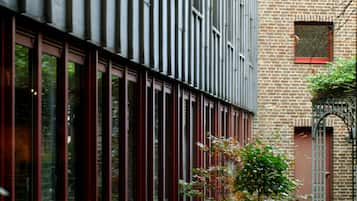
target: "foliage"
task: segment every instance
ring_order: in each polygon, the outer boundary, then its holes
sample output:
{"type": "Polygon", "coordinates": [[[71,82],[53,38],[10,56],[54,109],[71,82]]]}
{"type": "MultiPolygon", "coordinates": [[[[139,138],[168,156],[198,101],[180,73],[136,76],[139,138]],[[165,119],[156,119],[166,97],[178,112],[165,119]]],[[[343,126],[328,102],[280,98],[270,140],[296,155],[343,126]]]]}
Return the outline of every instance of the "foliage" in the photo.
{"type": "Polygon", "coordinates": [[[280,154],[275,154],[272,147],[263,145],[259,142],[250,144],[241,149],[240,156],[242,161],[241,165],[237,167],[237,175],[235,179],[235,187],[237,191],[245,192],[250,196],[246,196],[258,200],[270,198],[287,200],[290,193],[294,190],[296,186],[295,182],[288,177],[288,170],[289,166],[286,157],[280,154]]]}
{"type": "Polygon", "coordinates": [[[316,98],[329,94],[334,93],[346,93],[356,90],[356,68],[355,70],[356,62],[356,57],[347,59],[339,58],[333,63],[326,64],[327,71],[318,73],[307,78],[308,83],[308,87],[312,95],[316,98]]]}
{"type": "Polygon", "coordinates": [[[197,168],[193,169],[193,176],[191,181],[179,180],[180,192],[181,194],[189,197],[205,197],[205,200],[215,200],[215,195],[218,195],[223,201],[234,200],[233,197],[235,193],[234,186],[234,178],[235,176],[234,167],[240,164],[239,151],[241,147],[237,141],[232,138],[224,139],[226,138],[219,138],[208,134],[207,138],[208,144],[197,143],[199,149],[206,154],[206,160],[210,160],[210,164],[216,164],[211,166],[202,168],[197,168]]]}
{"type": "Polygon", "coordinates": [[[193,171],[193,176],[191,181],[179,180],[180,192],[183,196],[193,197],[204,197],[206,201],[211,200],[215,200],[218,196],[220,200],[226,201],[235,200],[244,200],[249,201],[260,200],[264,198],[270,198],[287,200],[296,186],[294,181],[288,177],[288,162],[284,156],[279,154],[275,154],[272,147],[265,146],[258,142],[253,143],[243,147],[235,140],[231,138],[227,139],[208,135],[208,145],[198,143],[199,149],[206,153],[206,160],[210,160],[212,164],[219,164],[201,168],[195,168],[193,171]]]}

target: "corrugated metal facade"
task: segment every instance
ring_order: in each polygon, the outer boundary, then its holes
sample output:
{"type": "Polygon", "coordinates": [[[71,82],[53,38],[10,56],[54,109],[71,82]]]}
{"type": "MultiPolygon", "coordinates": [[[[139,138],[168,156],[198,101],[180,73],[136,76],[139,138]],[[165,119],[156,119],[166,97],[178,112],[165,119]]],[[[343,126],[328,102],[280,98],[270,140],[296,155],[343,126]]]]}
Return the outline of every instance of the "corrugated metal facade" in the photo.
{"type": "Polygon", "coordinates": [[[153,70],[186,83],[191,86],[252,112],[256,112],[257,84],[257,0],[127,0],[0,0],[0,5],[11,9],[80,38],[91,42],[153,70]]]}

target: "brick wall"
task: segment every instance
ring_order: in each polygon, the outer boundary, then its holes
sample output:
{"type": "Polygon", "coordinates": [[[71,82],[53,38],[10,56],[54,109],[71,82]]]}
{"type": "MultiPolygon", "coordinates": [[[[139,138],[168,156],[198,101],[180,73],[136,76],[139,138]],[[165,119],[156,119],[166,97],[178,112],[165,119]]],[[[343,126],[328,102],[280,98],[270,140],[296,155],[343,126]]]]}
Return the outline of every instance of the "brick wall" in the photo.
{"type": "MultiPolygon", "coordinates": [[[[349,1],[348,0],[259,0],[259,48],[258,61],[259,65],[258,78],[258,111],[255,119],[254,128],[254,136],[261,139],[267,143],[277,145],[287,153],[290,159],[294,159],[294,127],[303,126],[310,126],[311,107],[310,96],[307,89],[307,85],[305,78],[310,75],[315,71],[322,71],[322,65],[312,64],[294,64],[294,39],[292,35],[294,32],[294,21],[325,21],[334,23],[334,57],[349,57],[356,54],[357,12],[357,0],[353,0],[350,6],[346,10],[344,15],[339,16],[349,1]]],[[[346,131],[341,120],[331,117],[329,120],[329,124],[334,127],[333,142],[333,200],[351,200],[351,145],[347,143],[345,139],[346,131]]],[[[293,175],[293,168],[291,172],[293,175]]]]}

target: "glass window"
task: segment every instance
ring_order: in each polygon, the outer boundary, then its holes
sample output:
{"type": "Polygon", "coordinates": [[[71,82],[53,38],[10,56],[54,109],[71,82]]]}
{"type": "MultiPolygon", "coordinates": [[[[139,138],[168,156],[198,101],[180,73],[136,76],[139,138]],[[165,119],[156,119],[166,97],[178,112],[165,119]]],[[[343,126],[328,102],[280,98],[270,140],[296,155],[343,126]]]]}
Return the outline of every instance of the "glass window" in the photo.
{"type": "Polygon", "coordinates": [[[32,52],[30,49],[20,45],[16,45],[15,50],[15,182],[16,200],[26,201],[30,201],[33,196],[32,191],[33,193],[33,147],[32,143],[33,139],[33,95],[38,94],[33,88],[33,73],[32,52]]]}
{"type": "Polygon", "coordinates": [[[119,145],[120,141],[119,142],[120,132],[120,98],[122,93],[121,92],[121,80],[118,76],[114,75],[112,75],[112,124],[111,149],[112,171],[111,169],[112,189],[112,201],[119,201],[119,172],[120,168],[119,158],[120,154],[119,153],[120,149],[119,145]]]}
{"type": "Polygon", "coordinates": [[[131,201],[136,201],[137,199],[137,137],[138,139],[137,128],[138,124],[137,119],[137,113],[138,103],[137,99],[138,95],[137,91],[137,86],[135,82],[129,81],[128,82],[128,122],[128,159],[128,200],[131,201]]]}
{"type": "Polygon", "coordinates": [[[160,193],[162,190],[160,187],[161,179],[162,181],[162,176],[160,172],[160,165],[162,150],[161,151],[162,131],[163,131],[162,126],[162,103],[162,92],[160,91],[155,91],[155,110],[154,114],[155,120],[155,125],[154,132],[155,130],[154,137],[154,145],[153,143],[154,152],[153,150],[154,156],[153,158],[154,162],[154,169],[153,167],[154,173],[153,172],[154,177],[154,201],[156,201],[160,200],[160,193]]]}
{"type": "Polygon", "coordinates": [[[98,103],[98,119],[97,140],[97,161],[98,175],[97,179],[98,191],[98,201],[102,201],[103,199],[103,168],[104,170],[103,163],[103,118],[104,102],[103,98],[104,98],[103,94],[104,90],[104,73],[102,72],[97,72],[98,97],[97,95],[98,100],[97,105],[98,103]]]}
{"type": "Polygon", "coordinates": [[[173,163],[172,158],[173,154],[172,150],[173,144],[173,136],[172,129],[173,131],[172,112],[172,97],[169,93],[165,95],[166,101],[166,105],[165,111],[166,117],[165,122],[166,120],[165,131],[165,179],[165,183],[167,188],[165,190],[165,200],[170,200],[171,198],[170,196],[173,194],[171,186],[173,183],[174,178],[173,177],[173,163]]]}
{"type": "Polygon", "coordinates": [[[51,201],[56,200],[56,183],[57,179],[56,174],[56,166],[57,162],[56,157],[56,123],[57,83],[57,73],[58,59],[52,55],[43,54],[42,59],[42,124],[41,149],[42,168],[41,171],[42,178],[41,179],[42,196],[42,200],[51,201]]]}
{"type": "Polygon", "coordinates": [[[228,41],[233,42],[233,0],[227,0],[226,6],[227,10],[227,32],[228,38],[227,36],[228,41]]]}
{"type": "Polygon", "coordinates": [[[330,53],[332,50],[332,38],[330,34],[332,30],[332,24],[328,23],[303,23],[295,22],[295,40],[296,44],[295,57],[321,58],[331,58],[330,53]]]}
{"type": "Polygon", "coordinates": [[[81,148],[81,140],[83,133],[83,114],[84,110],[83,105],[83,95],[84,89],[83,85],[82,74],[83,66],[79,64],[72,62],[68,62],[68,106],[67,113],[68,135],[67,139],[68,153],[67,158],[68,156],[68,200],[78,200],[77,196],[78,190],[82,188],[80,181],[81,166],[79,158],[77,159],[80,154],[81,148]]]}

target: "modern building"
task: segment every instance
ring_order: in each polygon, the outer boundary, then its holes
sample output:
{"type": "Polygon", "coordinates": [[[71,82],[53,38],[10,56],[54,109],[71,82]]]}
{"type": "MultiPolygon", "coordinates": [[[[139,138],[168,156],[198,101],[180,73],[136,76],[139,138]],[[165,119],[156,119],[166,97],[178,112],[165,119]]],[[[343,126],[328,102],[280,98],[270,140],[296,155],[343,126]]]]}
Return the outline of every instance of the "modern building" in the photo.
{"type": "Polygon", "coordinates": [[[312,107],[311,96],[308,90],[306,78],[314,73],[326,70],[325,65],[338,57],[349,58],[356,55],[357,19],[357,0],[318,0],[314,1],[306,0],[259,0],[259,47],[258,62],[259,66],[258,77],[258,108],[254,126],[254,135],[266,142],[280,147],[294,163],[294,168],[291,169],[291,175],[299,179],[302,185],[297,192],[301,195],[308,195],[305,200],[311,200],[310,194],[314,196],[313,200],[325,201],[336,200],[352,200],[353,188],[352,177],[352,145],[348,139],[349,133],[341,119],[331,116],[326,119],[326,148],[321,154],[326,154],[326,160],[316,161],[317,158],[312,159],[312,141],[311,137],[312,107]],[[313,171],[312,165],[318,162],[326,166],[325,178],[317,178],[324,183],[316,183],[314,179],[318,173],[313,171]]]}
{"type": "Polygon", "coordinates": [[[8,197],[0,197],[0,201],[60,201],[75,200],[79,201],[154,200],[183,200],[178,194],[178,179],[190,181],[193,167],[209,165],[209,161],[196,147],[196,141],[206,142],[205,137],[207,133],[225,137],[234,137],[245,144],[252,136],[252,118],[256,111],[257,63],[257,1],[253,0],[90,0],[0,0],[0,186],[10,192],[8,197]]]}

